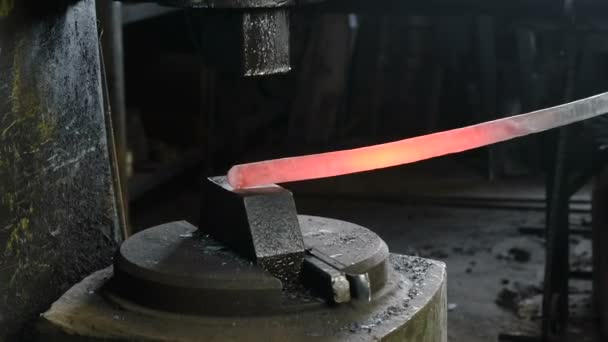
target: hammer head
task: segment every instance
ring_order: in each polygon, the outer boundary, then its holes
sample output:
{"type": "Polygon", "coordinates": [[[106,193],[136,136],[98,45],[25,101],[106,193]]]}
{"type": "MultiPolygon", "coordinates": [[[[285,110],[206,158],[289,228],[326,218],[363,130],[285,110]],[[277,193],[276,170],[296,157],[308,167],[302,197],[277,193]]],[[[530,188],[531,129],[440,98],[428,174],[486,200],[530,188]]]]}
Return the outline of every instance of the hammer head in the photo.
{"type": "Polygon", "coordinates": [[[197,13],[200,21],[204,22],[201,32],[201,45],[205,60],[220,70],[238,74],[242,76],[261,76],[286,73],[290,71],[290,37],[289,12],[287,8],[281,7],[277,8],[257,8],[238,11],[211,11],[203,13],[197,13]]]}

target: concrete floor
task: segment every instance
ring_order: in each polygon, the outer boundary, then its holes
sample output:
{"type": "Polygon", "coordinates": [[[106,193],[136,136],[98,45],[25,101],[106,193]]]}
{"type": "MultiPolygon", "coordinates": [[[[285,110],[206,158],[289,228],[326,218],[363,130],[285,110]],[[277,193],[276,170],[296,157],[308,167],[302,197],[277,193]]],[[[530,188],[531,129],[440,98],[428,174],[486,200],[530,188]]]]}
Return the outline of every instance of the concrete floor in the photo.
{"type": "MultiPolygon", "coordinates": [[[[287,185],[294,192],[299,213],[343,219],[368,227],[384,238],[392,252],[423,256],[445,261],[448,268],[448,300],[450,305],[448,333],[451,342],[480,342],[497,341],[500,333],[513,333],[538,334],[544,259],[544,243],[543,238],[519,234],[518,226],[542,223],[545,215],[541,207],[525,210],[513,205],[508,209],[498,209],[495,204],[485,208],[479,208],[484,198],[509,197],[543,198],[542,183],[529,180],[519,180],[504,182],[486,182],[480,176],[468,177],[451,168],[448,176],[438,176],[414,169],[415,176],[408,174],[413,168],[407,168],[331,180],[287,185]],[[408,190],[413,190],[407,195],[433,195],[482,198],[473,204],[454,206],[422,204],[429,201],[404,201],[399,199],[408,190]]],[[[140,203],[134,207],[135,225],[143,227],[184,217],[195,224],[198,207],[198,194],[189,186],[189,190],[169,199],[163,191],[164,202],[140,203]]],[[[572,342],[596,341],[591,310],[591,287],[588,281],[572,281],[571,308],[574,323],[570,328],[572,342]]],[[[588,268],[590,264],[590,242],[579,237],[572,237],[571,242],[572,259],[578,268],[588,268]]],[[[571,221],[584,224],[590,220],[586,204],[589,198],[588,188],[575,196],[583,205],[577,209],[580,213],[571,216],[571,221]]]]}
{"type": "MultiPolygon", "coordinates": [[[[461,341],[478,342],[496,341],[499,334],[504,332],[538,334],[538,312],[541,298],[538,294],[542,283],[544,259],[543,239],[518,234],[519,225],[541,222],[543,214],[535,211],[522,212],[518,211],[419,206],[408,206],[367,201],[324,201],[320,199],[298,200],[299,211],[304,213],[339,218],[360,224],[370,228],[384,238],[392,252],[407,254],[415,254],[445,261],[448,268],[448,299],[450,306],[448,330],[449,340],[457,342],[461,341]],[[506,293],[522,293],[530,303],[520,308],[517,299],[506,299],[502,307],[496,303],[501,292],[506,293]],[[515,261],[512,250],[525,254],[529,251],[529,261],[515,261]]],[[[575,303],[583,309],[588,308],[590,297],[590,284],[575,284],[580,295],[575,303]]],[[[586,327],[573,326],[571,330],[577,341],[594,341],[586,327]]],[[[576,238],[572,243],[575,250],[580,253],[579,245],[588,250],[590,245],[576,238]]],[[[590,322],[589,312],[583,312],[582,319],[590,322]]]]}

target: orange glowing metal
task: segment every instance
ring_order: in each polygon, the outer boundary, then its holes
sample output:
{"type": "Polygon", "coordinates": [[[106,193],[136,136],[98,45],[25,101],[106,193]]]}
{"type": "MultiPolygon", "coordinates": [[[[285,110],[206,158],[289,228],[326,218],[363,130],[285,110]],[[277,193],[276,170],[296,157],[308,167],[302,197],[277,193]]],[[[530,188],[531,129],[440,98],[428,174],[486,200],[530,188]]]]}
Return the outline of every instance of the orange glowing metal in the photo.
{"type": "Polygon", "coordinates": [[[592,97],[550,108],[465,127],[383,144],[347,150],[264,161],[233,166],[228,173],[229,183],[236,189],[279,183],[329,177],[395,166],[468,150],[562,126],[594,117],[608,112],[608,93],[603,93],[592,97]]]}

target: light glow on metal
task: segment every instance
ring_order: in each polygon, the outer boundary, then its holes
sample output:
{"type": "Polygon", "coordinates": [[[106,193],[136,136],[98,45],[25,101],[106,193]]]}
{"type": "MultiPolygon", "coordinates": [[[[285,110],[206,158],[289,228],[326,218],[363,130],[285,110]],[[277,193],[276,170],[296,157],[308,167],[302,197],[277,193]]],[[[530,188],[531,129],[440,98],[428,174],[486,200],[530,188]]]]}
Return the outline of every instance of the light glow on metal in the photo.
{"type": "Polygon", "coordinates": [[[473,149],[585,120],[608,112],[608,93],[603,93],[595,96],[558,106],[469,126],[382,144],[346,150],[263,161],[233,166],[228,173],[228,181],[236,189],[279,183],[331,177],[400,165],[473,149]]]}

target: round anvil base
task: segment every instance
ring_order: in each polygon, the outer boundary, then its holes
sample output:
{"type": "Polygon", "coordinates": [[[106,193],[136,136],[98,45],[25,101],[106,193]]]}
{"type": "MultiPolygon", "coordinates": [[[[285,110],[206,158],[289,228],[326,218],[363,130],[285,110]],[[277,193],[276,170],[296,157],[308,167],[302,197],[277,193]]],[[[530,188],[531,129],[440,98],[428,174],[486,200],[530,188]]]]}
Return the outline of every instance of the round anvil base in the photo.
{"type": "Polygon", "coordinates": [[[390,258],[391,275],[385,292],[380,294],[371,304],[351,303],[305,312],[274,316],[234,317],[190,316],[166,313],[133,306],[127,309],[118,307],[103,297],[100,290],[112,276],[112,267],[94,273],[70,289],[43,314],[37,327],[38,341],[210,341],[311,341],[361,341],[447,342],[446,271],[443,263],[421,258],[392,254],[390,258]]]}
{"type": "MultiPolygon", "coordinates": [[[[191,226],[175,223],[154,228],[124,244],[115,270],[111,267],[98,271],[72,287],[41,316],[35,332],[39,341],[308,341],[386,341],[447,342],[446,264],[427,259],[387,253],[385,244],[372,232],[362,227],[341,221],[302,216],[300,224],[308,246],[312,246],[341,260],[350,273],[362,269],[377,275],[369,279],[382,279],[373,292],[371,302],[355,300],[346,303],[330,305],[319,299],[304,305],[279,305],[279,312],[274,304],[265,309],[261,303],[258,309],[250,312],[237,305],[236,297],[222,288],[235,289],[261,299],[274,297],[251,294],[248,288],[265,288],[269,285],[264,275],[238,264],[229,268],[231,259],[214,253],[200,254],[198,243],[203,243],[203,251],[214,245],[199,239],[192,240],[191,226]],[[192,310],[199,298],[207,298],[202,304],[209,306],[226,306],[227,310],[192,310]],[[117,287],[138,287],[141,292],[148,293],[148,297],[137,296],[134,288],[125,293],[115,291],[117,287]],[[132,284],[125,280],[117,282],[127,271],[135,279],[149,280],[132,284]],[[185,299],[174,293],[191,293],[194,306],[184,305],[185,299]],[[214,257],[221,257],[219,264],[227,270],[215,269],[214,257]],[[380,273],[371,271],[376,264],[382,265],[380,273]],[[150,292],[149,286],[165,290],[150,292]],[[188,288],[201,288],[193,293],[187,292],[188,288]],[[266,287],[254,286],[254,279],[266,287]],[[175,307],[167,304],[173,300],[177,301],[175,307]],[[163,301],[151,296],[165,296],[163,301]],[[236,271],[240,277],[228,276],[236,271]],[[206,295],[216,293],[212,300],[206,295]]],[[[290,296],[288,290],[281,297],[290,296]]]]}
{"type": "MultiPolygon", "coordinates": [[[[243,316],[278,315],[286,313],[320,309],[326,307],[326,301],[317,296],[328,290],[328,283],[309,270],[303,271],[302,261],[293,255],[276,256],[262,265],[242,257],[185,221],[176,221],[149,228],[132,236],[123,243],[114,259],[114,275],[105,290],[109,298],[122,305],[126,302],[138,304],[147,308],[179,314],[210,316],[243,316]],[[268,266],[275,270],[289,270],[290,282],[284,282],[266,270],[268,266]]],[[[369,282],[369,289],[372,297],[386,285],[389,254],[388,246],[380,237],[368,229],[348,222],[320,217],[298,215],[299,225],[306,249],[333,265],[336,270],[353,275],[365,274],[369,282]]]]}

